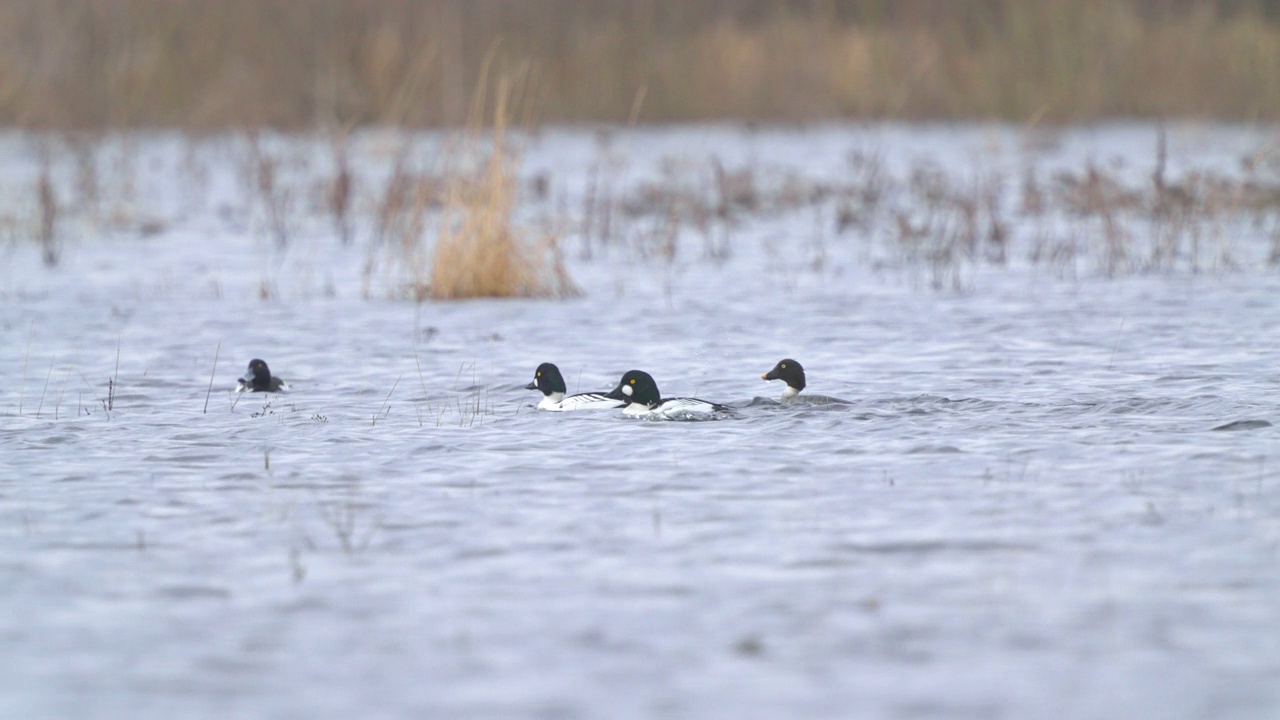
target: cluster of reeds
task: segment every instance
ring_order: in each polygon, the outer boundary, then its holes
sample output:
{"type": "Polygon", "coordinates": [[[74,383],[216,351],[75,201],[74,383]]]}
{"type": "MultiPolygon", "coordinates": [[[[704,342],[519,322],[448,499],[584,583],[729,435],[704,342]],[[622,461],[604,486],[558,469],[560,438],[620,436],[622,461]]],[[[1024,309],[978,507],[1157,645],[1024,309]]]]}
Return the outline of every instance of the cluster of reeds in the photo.
{"type": "Polygon", "coordinates": [[[39,245],[43,263],[49,267],[58,266],[70,237],[85,228],[104,233],[122,230],[144,236],[154,235],[166,227],[159,219],[139,214],[135,206],[137,173],[134,138],[128,134],[110,137],[98,132],[67,131],[59,133],[42,133],[32,137],[37,166],[32,180],[6,189],[0,211],[0,229],[16,238],[31,239],[39,245]]]}
{"type": "Polygon", "coordinates": [[[907,185],[907,201],[892,209],[894,242],[908,265],[923,265],[928,271],[930,285],[936,289],[962,289],[964,283],[963,268],[971,262],[984,261],[1002,265],[1006,262],[1010,227],[1003,215],[1002,180],[999,176],[958,179],[934,166],[926,165],[912,169],[907,185]]]}
{"type": "Polygon", "coordinates": [[[664,162],[661,178],[619,191],[606,182],[593,181],[586,196],[581,234],[584,259],[620,246],[642,259],[724,259],[732,254],[732,229],[742,223],[778,214],[830,213],[835,222],[814,228],[810,240],[813,268],[821,271],[827,259],[827,234],[860,243],[873,263],[925,270],[931,288],[963,289],[970,269],[980,265],[1003,266],[1016,259],[1047,266],[1066,276],[1091,271],[1110,276],[1139,272],[1195,272],[1236,267],[1234,239],[1242,226],[1271,235],[1267,262],[1280,265],[1280,153],[1265,149],[1242,159],[1239,174],[1193,169],[1174,177],[1168,170],[1166,143],[1161,130],[1149,174],[1136,174],[1089,161],[1079,170],[1058,170],[1048,177],[1031,164],[1019,183],[997,171],[949,169],[929,162],[921,162],[896,175],[878,154],[855,152],[848,157],[848,179],[837,181],[807,179],[793,171],[754,166],[727,169],[717,160],[664,162]]]}
{"type": "Polygon", "coordinates": [[[1126,181],[1120,174],[1091,163],[1079,172],[1061,172],[1054,176],[1048,193],[1050,200],[1081,225],[1077,232],[1093,245],[1090,252],[1096,267],[1107,275],[1129,272],[1161,272],[1181,269],[1191,272],[1236,266],[1233,238],[1243,228],[1270,228],[1272,242],[1267,261],[1272,264],[1280,263],[1280,156],[1268,150],[1241,159],[1242,173],[1229,175],[1207,170],[1192,170],[1173,178],[1167,171],[1166,145],[1162,134],[1149,178],[1141,182],[1126,181]]]}
{"type": "Polygon", "coordinates": [[[825,118],[990,118],[1073,121],[1119,116],[1191,116],[1251,120],[1280,118],[1280,6],[1270,0],[818,0],[681,3],[659,0],[439,0],[435,2],[316,0],[133,0],[129,2],[17,0],[0,7],[0,123],[40,127],[312,127],[338,123],[426,126],[464,124],[471,90],[485,78],[488,48],[501,41],[512,69],[529,62],[537,69],[544,120],[563,121],[683,121],[730,117],[785,121],[825,118]]]}
{"type": "Polygon", "coordinates": [[[810,180],[793,170],[747,165],[728,169],[717,157],[701,160],[665,158],[659,162],[659,177],[631,187],[619,187],[612,178],[607,145],[600,147],[601,157],[589,171],[587,190],[584,194],[578,234],[581,241],[579,256],[584,260],[622,248],[641,259],[658,259],[668,264],[680,259],[725,262],[733,256],[735,229],[744,221],[820,204],[830,198],[831,186],[810,180]]]}
{"type": "MultiPolygon", "coordinates": [[[[276,277],[295,237],[335,237],[340,245],[365,242],[363,294],[372,296],[375,284],[385,283],[389,295],[419,300],[479,297],[557,297],[576,292],[561,261],[557,232],[530,232],[521,222],[520,149],[509,133],[513,91],[509,80],[499,79],[492,94],[493,112],[457,135],[443,150],[430,141],[424,146],[442,158],[423,162],[419,136],[400,134],[389,172],[380,179],[371,156],[352,162],[348,127],[301,139],[250,130],[221,146],[240,154],[232,229],[249,228],[265,241],[259,295],[265,300],[278,296],[276,277]],[[329,157],[315,151],[328,145],[329,157]]],[[[140,172],[137,139],[86,133],[36,135],[37,172],[15,195],[14,213],[0,218],[13,235],[36,241],[46,265],[56,266],[67,244],[67,228],[89,227],[96,233],[120,231],[144,237],[164,231],[167,222],[153,215],[157,202],[140,213],[134,206],[134,185],[140,172]]],[[[188,135],[186,154],[170,171],[178,174],[170,185],[187,188],[186,204],[205,202],[211,156],[192,150],[205,141],[188,135]]],[[[546,187],[534,200],[546,201],[546,187]]]]}
{"type": "MultiPolygon", "coordinates": [[[[419,359],[415,354],[421,397],[410,398],[419,427],[424,427],[429,419],[437,427],[441,427],[447,417],[452,421],[455,417],[459,427],[469,427],[483,422],[485,416],[491,416],[495,413],[489,386],[482,385],[477,381],[475,363],[460,365],[451,390],[438,405],[432,402],[419,359]],[[471,373],[471,384],[465,388],[459,388],[459,383],[468,369],[471,373]]],[[[385,401],[381,417],[385,419],[389,413],[385,401]]],[[[386,397],[389,402],[391,393],[386,397]]]]}
{"type": "Polygon", "coordinates": [[[448,187],[437,233],[429,290],[430,297],[437,299],[453,299],[475,297],[542,297],[572,295],[576,292],[561,261],[556,236],[548,231],[531,244],[514,222],[517,187],[518,152],[507,145],[507,131],[512,93],[509,79],[499,79],[490,129],[489,156],[477,172],[456,176],[448,187]]]}
{"type": "Polygon", "coordinates": [[[378,264],[400,273],[402,292],[416,299],[452,300],[479,297],[563,297],[576,292],[562,262],[556,233],[543,231],[534,241],[516,220],[520,151],[510,140],[508,129],[512,121],[512,102],[518,100],[517,80],[504,75],[497,80],[492,96],[493,110],[486,126],[483,108],[489,96],[485,83],[476,90],[474,115],[463,136],[448,152],[445,172],[409,172],[401,155],[388,179],[377,213],[377,229],[365,266],[366,292],[378,264]]]}

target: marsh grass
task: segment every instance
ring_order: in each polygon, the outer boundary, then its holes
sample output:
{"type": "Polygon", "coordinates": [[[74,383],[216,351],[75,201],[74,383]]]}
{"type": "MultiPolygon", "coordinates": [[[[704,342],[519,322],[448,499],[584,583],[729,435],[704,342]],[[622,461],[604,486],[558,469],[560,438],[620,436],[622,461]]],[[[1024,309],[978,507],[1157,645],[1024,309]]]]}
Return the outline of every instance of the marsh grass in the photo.
{"type": "Polygon", "coordinates": [[[1169,170],[1167,141],[1159,128],[1149,174],[1088,160],[1079,168],[1056,169],[1047,179],[1031,155],[1017,180],[1002,169],[984,169],[981,161],[959,170],[924,160],[891,172],[877,153],[854,152],[847,158],[848,174],[844,179],[813,180],[765,166],[726,167],[716,159],[665,163],[659,180],[635,184],[607,199],[589,183],[582,234],[583,259],[623,246],[634,258],[671,267],[676,260],[722,262],[733,253],[733,229],[737,224],[782,215],[796,217],[811,211],[817,221],[806,242],[803,266],[796,248],[764,248],[770,257],[780,258],[780,277],[802,267],[822,273],[833,249],[853,242],[860,248],[854,256],[875,266],[900,268],[935,290],[967,291],[978,266],[1001,267],[1020,261],[1047,267],[1062,277],[1078,277],[1083,271],[1115,278],[1136,273],[1196,273],[1237,269],[1240,230],[1269,239],[1268,263],[1280,263],[1280,154],[1267,146],[1240,159],[1240,173],[1190,168],[1175,174],[1169,170]],[[621,210],[611,217],[607,236],[594,228],[609,206],[621,210]],[[835,222],[821,220],[826,212],[835,222]]]}
{"type": "Polygon", "coordinates": [[[1268,0],[819,0],[676,3],[659,0],[441,0],[434,2],[318,0],[135,0],[127,3],[21,0],[0,5],[0,122],[40,128],[184,127],[195,130],[253,126],[297,128],[336,124],[423,126],[461,125],[468,120],[467,93],[483,79],[489,49],[500,40],[508,50],[502,72],[530,63],[540,71],[538,98],[551,122],[694,121],[729,118],[789,121],[835,118],[961,119],[998,118],[1025,122],[1089,120],[1117,116],[1188,116],[1258,121],[1280,117],[1280,8],[1268,0]]]}
{"type": "MultiPolygon", "coordinates": [[[[241,152],[239,193],[227,206],[256,216],[271,236],[261,243],[259,295],[264,301],[280,297],[286,258],[295,239],[304,253],[325,252],[317,239],[341,245],[343,226],[368,238],[359,285],[365,298],[385,287],[388,297],[418,301],[488,297],[561,297],[575,292],[560,253],[567,237],[579,259],[651,263],[669,296],[676,277],[700,265],[725,266],[761,223],[776,218],[803,228],[796,235],[762,239],[784,285],[792,286],[799,273],[838,273],[843,258],[905,272],[923,287],[952,291],[971,288],[976,269],[1026,262],[1068,279],[1089,273],[1118,278],[1129,274],[1231,271],[1260,253],[1260,262],[1280,266],[1280,150],[1273,140],[1239,158],[1236,170],[1190,167],[1171,155],[1162,129],[1157,130],[1151,159],[1088,159],[1047,169],[1035,149],[1026,153],[1015,171],[1003,156],[984,159],[979,152],[963,167],[920,160],[890,164],[877,150],[849,152],[842,172],[808,175],[805,168],[698,156],[657,159],[658,175],[629,179],[626,155],[613,144],[617,131],[601,131],[577,214],[547,176],[520,173],[521,145],[529,135],[512,130],[529,90],[517,86],[529,78],[499,79],[476,92],[474,123],[464,132],[429,142],[406,132],[378,145],[319,135],[302,141],[256,133],[227,141],[227,147],[241,152]],[[549,214],[552,231],[529,231],[520,221],[549,214]]],[[[153,163],[134,141],[85,134],[73,141],[39,137],[33,146],[39,162],[16,187],[46,187],[29,239],[43,258],[66,250],[64,229],[90,222],[95,211],[111,215],[117,170],[130,178],[153,163]],[[83,188],[64,201],[53,196],[71,180],[83,188]],[[109,170],[94,181],[88,169],[95,157],[109,170]]],[[[24,412],[31,339],[30,328],[17,408],[24,412]]],[[[1042,128],[1028,135],[1029,142],[1052,142],[1053,132],[1042,128]]],[[[116,377],[109,383],[106,410],[114,409],[116,377]]]]}
{"type": "MultiPolygon", "coordinates": [[[[547,232],[531,242],[515,221],[519,151],[509,144],[507,130],[512,120],[512,102],[519,102],[518,79],[502,76],[496,82],[491,123],[487,131],[488,159],[479,161],[479,169],[473,173],[463,170],[450,178],[440,216],[429,284],[416,292],[441,301],[482,297],[561,297],[577,294],[560,257],[557,236],[547,232]]],[[[486,131],[479,125],[487,88],[482,84],[476,94],[477,109],[462,150],[461,167],[472,165],[479,153],[479,137],[486,131]]]]}
{"type": "Polygon", "coordinates": [[[438,216],[447,179],[438,153],[423,157],[408,136],[399,136],[392,153],[395,159],[374,203],[372,230],[367,246],[361,275],[362,297],[372,297],[375,283],[382,282],[391,296],[419,300],[426,299],[430,270],[430,248],[426,236],[430,223],[438,216]]]}
{"type": "Polygon", "coordinates": [[[333,219],[336,232],[342,244],[347,245],[351,243],[353,234],[352,221],[350,216],[354,179],[349,157],[349,146],[348,141],[350,128],[343,128],[340,132],[334,133],[329,141],[333,158],[334,174],[326,193],[327,205],[333,219]]]}
{"type": "Polygon", "coordinates": [[[291,230],[289,217],[294,205],[294,194],[290,186],[279,178],[280,173],[281,159],[264,147],[259,133],[254,128],[247,133],[247,141],[251,166],[250,172],[254,180],[253,185],[269,231],[275,242],[277,249],[285,249],[289,244],[291,230]]]}
{"type": "Polygon", "coordinates": [[[561,259],[557,232],[534,234],[517,222],[521,200],[519,189],[520,150],[507,130],[515,120],[513,106],[524,106],[527,114],[527,88],[530,81],[527,71],[514,77],[500,76],[493,84],[481,83],[474,92],[471,120],[465,129],[447,141],[437,156],[425,161],[418,157],[408,140],[402,140],[376,205],[372,232],[362,271],[362,294],[371,296],[376,277],[384,276],[393,296],[416,300],[455,300],[472,298],[563,297],[577,293],[561,259]],[[486,113],[487,104],[492,102],[492,114],[486,113]]]}
{"type": "Polygon", "coordinates": [[[98,149],[101,145],[101,133],[91,132],[68,132],[63,134],[63,141],[73,156],[75,168],[75,185],[78,207],[78,211],[91,217],[100,216],[100,187],[98,161],[98,149]]]}
{"type": "Polygon", "coordinates": [[[476,362],[460,364],[451,390],[454,394],[452,404],[448,399],[442,404],[436,419],[437,428],[442,425],[444,417],[451,412],[456,412],[459,427],[470,427],[478,423],[483,424],[483,418],[487,415],[493,415],[493,410],[489,387],[481,385],[478,381],[476,362]],[[462,375],[469,371],[471,375],[471,382],[467,388],[458,388],[462,375]]]}

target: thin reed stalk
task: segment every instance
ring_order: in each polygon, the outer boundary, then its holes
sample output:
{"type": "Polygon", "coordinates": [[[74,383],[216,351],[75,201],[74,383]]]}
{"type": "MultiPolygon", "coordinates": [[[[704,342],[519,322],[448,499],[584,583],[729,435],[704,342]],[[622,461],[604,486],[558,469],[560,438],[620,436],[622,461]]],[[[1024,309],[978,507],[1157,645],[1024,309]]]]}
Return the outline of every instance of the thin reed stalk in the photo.
{"type": "Polygon", "coordinates": [[[54,368],[56,364],[56,358],[51,363],[41,395],[37,410],[36,416],[37,420],[40,416],[43,405],[43,403],[54,368]]]}
{"type": "Polygon", "coordinates": [[[372,417],[371,425],[375,427],[379,417],[386,418],[389,414],[389,402],[391,397],[403,376],[402,374],[393,384],[388,393],[383,403],[377,412],[372,417]]]}
{"type": "Polygon", "coordinates": [[[211,394],[213,384],[216,373],[216,367],[220,351],[220,339],[215,349],[215,356],[213,362],[213,367],[211,370],[211,375],[207,391],[206,398],[202,414],[207,414],[207,408],[211,394]]]}
{"type": "Polygon", "coordinates": [[[31,337],[34,325],[34,321],[28,325],[29,327],[23,364],[22,379],[20,383],[18,414],[22,416],[23,410],[23,405],[25,394],[25,382],[27,375],[31,341],[31,337]]]}
{"type": "Polygon", "coordinates": [[[120,355],[120,338],[118,337],[117,351],[114,370],[112,377],[109,382],[107,410],[114,410],[114,403],[115,397],[118,387],[118,375],[120,355]]]}

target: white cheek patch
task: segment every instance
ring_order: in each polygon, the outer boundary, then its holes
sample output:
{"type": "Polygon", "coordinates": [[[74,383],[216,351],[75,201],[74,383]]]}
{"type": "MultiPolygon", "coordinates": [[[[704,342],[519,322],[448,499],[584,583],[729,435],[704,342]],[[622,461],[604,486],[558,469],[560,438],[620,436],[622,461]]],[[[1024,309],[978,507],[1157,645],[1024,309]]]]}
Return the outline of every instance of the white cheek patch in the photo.
{"type": "Polygon", "coordinates": [[[629,385],[624,385],[622,388],[622,392],[626,397],[631,397],[633,393],[633,388],[629,385]]]}

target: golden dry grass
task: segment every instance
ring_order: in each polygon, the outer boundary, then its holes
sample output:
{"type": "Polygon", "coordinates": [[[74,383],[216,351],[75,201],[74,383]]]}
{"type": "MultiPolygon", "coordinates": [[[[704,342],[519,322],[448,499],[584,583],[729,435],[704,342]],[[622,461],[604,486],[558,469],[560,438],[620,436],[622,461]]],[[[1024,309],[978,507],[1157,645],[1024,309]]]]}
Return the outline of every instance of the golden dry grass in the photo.
{"type": "MultiPolygon", "coordinates": [[[[554,234],[546,234],[532,243],[513,222],[517,191],[516,185],[519,154],[508,145],[507,130],[510,120],[510,104],[515,96],[512,79],[504,77],[497,82],[488,138],[488,157],[474,173],[460,172],[451,177],[441,213],[427,293],[432,299],[449,300],[483,297],[562,297],[576,293],[559,258],[554,234]]],[[[480,122],[471,123],[470,138],[463,151],[462,165],[470,165],[478,151],[476,141],[483,131],[480,122]]],[[[478,105],[484,101],[486,87],[482,84],[476,95],[478,105]]],[[[483,116],[477,107],[476,118],[483,116]]]]}
{"type": "Polygon", "coordinates": [[[1198,117],[1249,121],[1280,119],[1280,3],[1270,0],[747,0],[731,3],[674,2],[670,0],[441,0],[426,3],[409,0],[118,0],[15,0],[0,4],[0,123],[41,128],[171,126],[202,130],[261,125],[297,128],[328,124],[462,125],[467,120],[470,91],[481,83],[487,52],[499,41],[503,50],[493,68],[504,73],[529,64],[536,71],[540,120],[626,122],[637,110],[640,122],[739,118],[793,122],[828,118],[1090,120],[1102,117],[1198,117]]]}

